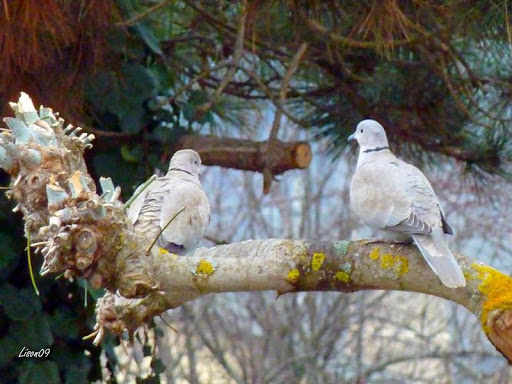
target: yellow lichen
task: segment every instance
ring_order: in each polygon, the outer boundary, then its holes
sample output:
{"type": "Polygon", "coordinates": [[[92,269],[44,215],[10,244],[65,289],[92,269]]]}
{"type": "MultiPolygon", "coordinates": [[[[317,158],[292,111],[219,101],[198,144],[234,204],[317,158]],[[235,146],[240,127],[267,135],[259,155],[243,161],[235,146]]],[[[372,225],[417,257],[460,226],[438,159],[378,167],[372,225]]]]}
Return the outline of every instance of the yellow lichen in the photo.
{"type": "Polygon", "coordinates": [[[215,269],[211,262],[201,259],[198,264],[196,269],[196,273],[198,274],[211,275],[214,273],[215,269]]]}
{"type": "Polygon", "coordinates": [[[166,255],[170,254],[170,252],[163,248],[159,247],[158,249],[158,253],[162,255],[166,255]]]}
{"type": "Polygon", "coordinates": [[[477,272],[476,276],[481,282],[477,289],[484,295],[484,301],[482,306],[481,323],[483,329],[486,334],[490,331],[487,323],[490,311],[499,310],[512,309],[512,278],[490,267],[473,263],[471,266],[473,270],[477,272]]]}
{"type": "Polygon", "coordinates": [[[393,266],[395,262],[394,258],[392,254],[386,253],[381,256],[381,266],[383,269],[387,269],[392,267],[393,266]]]}
{"type": "Polygon", "coordinates": [[[341,281],[341,282],[348,283],[350,279],[350,275],[347,272],[343,271],[339,271],[335,274],[335,278],[341,281]]]}
{"type": "Polygon", "coordinates": [[[409,262],[407,258],[402,256],[397,256],[396,259],[396,269],[399,276],[401,276],[405,274],[409,271],[409,262]]]}
{"type": "Polygon", "coordinates": [[[379,259],[380,255],[380,247],[377,247],[373,248],[369,255],[372,260],[376,260],[379,259]]]}
{"type": "Polygon", "coordinates": [[[300,275],[300,273],[298,269],[293,269],[289,271],[287,279],[289,283],[295,283],[298,279],[300,275]]]}
{"type": "Polygon", "coordinates": [[[380,254],[380,247],[374,247],[370,253],[369,257],[373,260],[380,260],[380,265],[382,269],[391,269],[399,276],[406,274],[409,270],[409,262],[407,258],[399,255],[394,255],[390,253],[380,254]]]}
{"type": "Polygon", "coordinates": [[[312,270],[317,271],[321,268],[322,265],[325,258],[325,254],[320,252],[315,252],[313,255],[311,265],[312,270]]]}

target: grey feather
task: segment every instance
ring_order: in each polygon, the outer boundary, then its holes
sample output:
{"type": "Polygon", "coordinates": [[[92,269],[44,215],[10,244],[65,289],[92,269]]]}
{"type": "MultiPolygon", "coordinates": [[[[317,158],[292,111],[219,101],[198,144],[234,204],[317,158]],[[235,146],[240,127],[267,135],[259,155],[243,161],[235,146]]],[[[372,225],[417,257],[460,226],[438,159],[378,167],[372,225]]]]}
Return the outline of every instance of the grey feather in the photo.
{"type": "Polygon", "coordinates": [[[175,153],[171,160],[168,173],[164,176],[155,179],[133,202],[127,212],[128,217],[134,225],[135,229],[143,233],[146,237],[154,239],[158,236],[157,244],[171,252],[181,255],[192,251],[203,236],[210,219],[210,211],[208,199],[201,185],[199,177],[201,162],[199,155],[193,150],[181,150],[175,153]]]}
{"type": "Polygon", "coordinates": [[[439,237],[436,238],[432,236],[416,234],[412,235],[415,243],[418,247],[423,256],[429,265],[439,278],[444,285],[450,288],[464,287],[466,283],[465,278],[455,258],[442,237],[442,233],[439,233],[439,237]]]}
{"type": "Polygon", "coordinates": [[[466,282],[461,269],[444,240],[444,233],[453,234],[453,230],[449,226],[433,189],[426,177],[419,169],[398,159],[389,149],[386,134],[383,127],[377,122],[372,120],[363,120],[357,127],[356,131],[351,137],[358,141],[360,149],[356,171],[352,179],[350,190],[351,207],[366,224],[374,228],[408,234],[412,236],[422,254],[443,284],[452,288],[465,286],[466,282]]]}

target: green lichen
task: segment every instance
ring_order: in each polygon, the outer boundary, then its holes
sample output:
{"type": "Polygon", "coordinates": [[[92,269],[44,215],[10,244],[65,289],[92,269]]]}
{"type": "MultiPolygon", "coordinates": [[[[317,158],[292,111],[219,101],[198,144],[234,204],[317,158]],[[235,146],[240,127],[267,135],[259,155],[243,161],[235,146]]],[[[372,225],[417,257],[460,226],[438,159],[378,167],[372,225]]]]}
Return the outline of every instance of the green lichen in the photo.
{"type": "Polygon", "coordinates": [[[335,251],[338,256],[345,256],[348,250],[349,241],[336,241],[333,243],[333,247],[335,251]]]}
{"type": "Polygon", "coordinates": [[[352,270],[352,265],[348,262],[346,262],[341,265],[341,270],[345,272],[350,274],[352,270]]]}
{"type": "Polygon", "coordinates": [[[311,265],[312,270],[314,271],[318,271],[321,267],[325,258],[325,254],[321,252],[315,252],[313,255],[311,265]]]}

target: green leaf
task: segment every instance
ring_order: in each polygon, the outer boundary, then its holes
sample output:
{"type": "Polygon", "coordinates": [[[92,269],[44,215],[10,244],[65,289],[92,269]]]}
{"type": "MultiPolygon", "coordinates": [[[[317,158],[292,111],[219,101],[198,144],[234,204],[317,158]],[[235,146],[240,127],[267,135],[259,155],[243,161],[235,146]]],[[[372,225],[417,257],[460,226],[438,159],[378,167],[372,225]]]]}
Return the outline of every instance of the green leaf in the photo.
{"type": "Polygon", "coordinates": [[[112,106],[111,110],[118,116],[122,131],[129,133],[137,133],[142,130],[146,113],[144,106],[144,102],[149,98],[155,95],[158,88],[158,81],[148,69],[138,64],[125,64],[122,68],[119,74],[119,90],[118,103],[112,106]]]}
{"type": "Polygon", "coordinates": [[[48,360],[27,360],[20,368],[20,373],[18,379],[18,384],[32,384],[49,383],[56,384],[61,383],[58,366],[55,362],[48,360]]]}
{"type": "Polygon", "coordinates": [[[18,257],[18,253],[14,250],[12,240],[12,236],[8,234],[0,232],[0,243],[2,246],[0,253],[0,269],[5,268],[10,262],[14,260],[18,257]]]}
{"type": "Polygon", "coordinates": [[[79,328],[78,323],[79,321],[76,316],[72,312],[67,309],[63,308],[56,311],[51,318],[51,328],[54,335],[64,339],[75,338],[79,338],[79,328]]]}
{"type": "Polygon", "coordinates": [[[186,104],[182,107],[183,115],[189,122],[196,122],[202,124],[209,123],[213,123],[213,114],[211,109],[204,111],[197,110],[204,105],[209,100],[206,92],[195,90],[190,93],[190,96],[186,104]]]}
{"type": "Polygon", "coordinates": [[[41,311],[41,302],[32,289],[27,289],[19,290],[7,283],[0,286],[0,306],[2,306],[7,316],[14,320],[23,320],[31,318],[35,313],[41,311]]]}
{"type": "Polygon", "coordinates": [[[160,85],[160,88],[165,89],[170,88],[175,86],[176,81],[176,77],[174,73],[171,69],[164,65],[160,64],[153,64],[150,68],[153,75],[158,81],[160,85]]]}
{"type": "Polygon", "coordinates": [[[123,159],[124,160],[128,162],[138,163],[139,162],[141,157],[140,154],[137,154],[132,151],[130,146],[126,145],[122,145],[121,148],[121,155],[123,159]]]}
{"type": "Polygon", "coordinates": [[[133,185],[137,183],[138,178],[137,175],[137,171],[139,168],[139,164],[133,163],[129,163],[124,160],[119,152],[110,152],[106,153],[97,154],[93,159],[93,165],[96,175],[107,175],[112,177],[115,185],[121,186],[122,191],[129,195],[132,190],[133,185]]]}
{"type": "Polygon", "coordinates": [[[96,108],[103,113],[112,110],[112,106],[118,105],[120,91],[118,82],[112,72],[107,70],[98,70],[86,83],[85,92],[87,100],[96,108]]]}
{"type": "Polygon", "coordinates": [[[135,31],[142,39],[146,44],[149,49],[154,53],[158,55],[162,55],[163,53],[160,47],[160,43],[154,34],[152,30],[140,23],[133,25],[133,28],[135,31]]]}
{"type": "Polygon", "coordinates": [[[88,371],[89,370],[85,371],[79,367],[72,366],[68,369],[66,369],[65,376],[65,383],[68,384],[84,384],[88,383],[87,377],[88,375],[88,371]]]}
{"type": "Polygon", "coordinates": [[[8,335],[14,343],[18,345],[20,352],[23,346],[31,350],[38,350],[42,348],[50,347],[54,341],[50,326],[48,315],[44,314],[38,314],[29,320],[22,322],[18,322],[13,325],[8,335]]]}
{"type": "Polygon", "coordinates": [[[10,323],[9,331],[4,337],[0,339],[0,365],[6,365],[13,357],[18,356],[24,347],[29,350],[34,351],[50,347],[54,341],[51,331],[47,315],[39,314],[26,321],[10,323]]]}

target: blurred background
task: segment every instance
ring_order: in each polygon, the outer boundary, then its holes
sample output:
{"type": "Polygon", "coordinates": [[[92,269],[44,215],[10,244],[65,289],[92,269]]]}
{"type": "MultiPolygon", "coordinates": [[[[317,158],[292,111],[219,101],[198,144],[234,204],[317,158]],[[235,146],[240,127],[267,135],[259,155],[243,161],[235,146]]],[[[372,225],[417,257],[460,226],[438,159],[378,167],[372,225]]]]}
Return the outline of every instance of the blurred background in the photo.
{"type": "MultiPolygon", "coordinates": [[[[7,102],[17,100],[20,90],[29,93],[36,103],[51,107],[69,122],[97,135],[94,148],[85,154],[92,177],[109,176],[122,187],[125,200],[150,174],[167,170],[168,160],[184,141],[199,142],[205,135],[265,142],[274,135],[283,142],[308,141],[314,156],[308,169],[285,171],[264,195],[262,174],[240,170],[225,160],[223,169],[211,163],[203,169],[202,182],[211,202],[212,220],[201,246],[264,238],[301,238],[323,240],[359,239],[373,235],[349,210],[348,186],[358,153],[345,142],[359,120],[373,117],[385,126],[393,151],[422,169],[431,182],[456,233],[451,248],[509,274],[512,270],[511,213],[512,26],[509,1],[251,1],[42,0],[6,2],[0,8],[0,103],[3,117],[12,115],[7,102]]],[[[36,277],[41,296],[37,298],[30,284],[21,218],[11,212],[14,204],[2,195],[0,202],[0,376],[7,382],[32,383],[131,382],[205,383],[506,383],[512,380],[507,362],[484,337],[478,320],[461,307],[438,298],[401,292],[368,291],[351,294],[326,293],[288,294],[276,299],[276,292],[213,294],[172,310],[140,332],[132,349],[111,338],[99,349],[81,338],[92,331],[95,299],[103,294],[82,281],[36,277]],[[48,359],[25,359],[17,357],[23,346],[29,349],[52,348],[48,359]]],[[[0,174],[1,186],[8,186],[8,175],[0,174]]],[[[34,257],[36,270],[42,261],[34,257]]]]}

